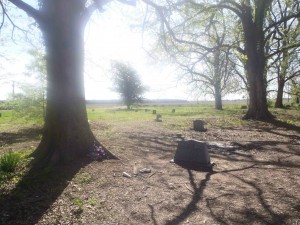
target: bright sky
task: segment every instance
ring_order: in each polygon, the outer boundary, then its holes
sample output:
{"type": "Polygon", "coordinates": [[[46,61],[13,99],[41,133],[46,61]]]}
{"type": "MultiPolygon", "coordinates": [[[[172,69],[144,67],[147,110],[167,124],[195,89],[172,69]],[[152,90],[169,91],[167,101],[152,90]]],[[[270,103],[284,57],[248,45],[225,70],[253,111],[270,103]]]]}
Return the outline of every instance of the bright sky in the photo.
{"type": "MultiPolygon", "coordinates": [[[[111,91],[112,86],[110,69],[111,61],[115,60],[119,60],[130,63],[139,73],[143,84],[149,87],[149,91],[143,96],[149,99],[187,99],[191,100],[192,97],[185,86],[179,84],[174,68],[166,63],[158,62],[153,62],[142,47],[147,45],[146,40],[143,44],[142,34],[135,30],[131,29],[132,25],[141,24],[143,18],[138,18],[139,10],[139,6],[135,7],[122,5],[120,3],[110,3],[105,9],[104,13],[95,13],[86,28],[85,35],[86,62],[85,63],[85,86],[87,99],[97,99],[101,100],[108,99],[118,99],[118,94],[111,91]],[[123,7],[122,13],[114,4],[117,4],[123,7]]],[[[16,84],[21,81],[28,80],[28,77],[23,76],[26,64],[28,64],[29,59],[24,52],[24,48],[30,49],[29,45],[24,46],[24,43],[20,42],[15,44],[11,43],[5,51],[11,57],[15,59],[3,62],[1,71],[15,75],[0,79],[0,99],[5,99],[8,94],[12,92],[12,82],[16,80],[16,84]]],[[[149,39],[144,33],[144,40],[149,39]]]]}

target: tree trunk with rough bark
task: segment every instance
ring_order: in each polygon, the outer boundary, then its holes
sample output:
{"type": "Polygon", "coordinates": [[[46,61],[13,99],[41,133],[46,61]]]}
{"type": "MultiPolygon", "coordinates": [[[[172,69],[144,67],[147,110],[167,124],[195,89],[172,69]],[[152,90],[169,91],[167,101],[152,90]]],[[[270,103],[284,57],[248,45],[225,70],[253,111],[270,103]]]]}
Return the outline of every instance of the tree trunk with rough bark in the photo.
{"type": "Polygon", "coordinates": [[[214,51],[213,67],[214,65],[213,71],[214,69],[214,91],[215,105],[215,109],[218,110],[222,110],[222,98],[221,81],[221,71],[220,67],[224,65],[220,65],[220,61],[221,53],[219,49],[218,49],[214,51]]]}
{"type": "Polygon", "coordinates": [[[84,9],[75,4],[71,3],[67,0],[54,0],[52,1],[45,1],[44,5],[42,9],[47,19],[42,28],[46,46],[47,68],[47,79],[48,83],[47,92],[47,104],[45,122],[42,140],[35,154],[39,163],[52,164],[65,163],[87,155],[89,149],[96,140],[90,129],[87,117],[85,99],[83,70],[84,54],[84,27],[80,19],[80,14],[84,9]]]}
{"type": "MultiPolygon", "coordinates": [[[[50,164],[64,164],[83,157],[87,155],[89,151],[95,144],[99,147],[100,143],[95,138],[89,126],[86,110],[83,69],[84,57],[84,30],[86,23],[94,11],[101,8],[103,2],[92,2],[86,5],[87,1],[77,0],[49,0],[39,1],[40,5],[40,10],[36,9],[24,1],[18,0],[8,0],[13,4],[24,11],[36,20],[43,34],[46,48],[47,74],[47,99],[45,121],[43,136],[40,144],[33,155],[36,156],[36,162],[44,167],[50,164]]],[[[102,146],[106,153],[106,158],[117,158],[108,151],[102,146]]],[[[134,4],[126,1],[127,4],[134,4]]]]}
{"type": "Polygon", "coordinates": [[[284,80],[280,78],[278,80],[278,87],[276,100],[275,104],[275,108],[284,108],[283,102],[283,98],[284,84],[284,80]]]}
{"type": "Polygon", "coordinates": [[[220,110],[224,109],[222,107],[222,99],[221,88],[219,86],[215,86],[215,92],[214,96],[215,100],[215,108],[216,110],[220,110]]]}
{"type": "Polygon", "coordinates": [[[262,24],[258,24],[259,20],[254,22],[252,17],[251,10],[250,6],[244,6],[244,13],[242,19],[242,23],[244,31],[245,41],[245,47],[247,58],[246,65],[246,69],[249,86],[249,105],[248,110],[243,119],[267,120],[275,117],[269,112],[267,104],[266,91],[266,86],[264,77],[265,67],[264,44],[264,36],[262,24]]]}

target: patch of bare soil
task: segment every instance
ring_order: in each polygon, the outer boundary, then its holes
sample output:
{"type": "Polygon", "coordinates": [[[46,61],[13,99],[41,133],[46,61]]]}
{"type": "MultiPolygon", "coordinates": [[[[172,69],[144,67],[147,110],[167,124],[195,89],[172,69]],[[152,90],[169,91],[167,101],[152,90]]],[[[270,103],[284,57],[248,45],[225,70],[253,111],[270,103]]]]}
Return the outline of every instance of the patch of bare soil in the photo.
{"type": "Polygon", "coordinates": [[[187,120],[185,127],[170,129],[173,123],[170,119],[162,122],[149,121],[145,122],[123,122],[107,124],[99,122],[93,122],[92,127],[96,136],[105,147],[118,156],[121,160],[109,160],[102,162],[83,163],[75,166],[70,170],[64,170],[65,176],[63,180],[57,180],[53,174],[45,174],[46,179],[40,181],[38,186],[31,187],[29,182],[25,183],[27,192],[17,192],[20,196],[13,194],[3,201],[6,205],[0,206],[1,219],[0,224],[95,224],[144,225],[211,224],[300,224],[300,135],[299,128],[287,128],[280,124],[257,122],[246,123],[242,126],[220,127],[210,126],[207,132],[194,132],[191,128],[192,121],[187,120]],[[169,162],[174,156],[178,141],[187,138],[207,141],[210,152],[211,159],[216,165],[211,172],[205,172],[188,170],[169,162]],[[130,178],[122,176],[123,171],[133,175],[134,168],[151,168],[151,173],[144,173],[130,178]]]}

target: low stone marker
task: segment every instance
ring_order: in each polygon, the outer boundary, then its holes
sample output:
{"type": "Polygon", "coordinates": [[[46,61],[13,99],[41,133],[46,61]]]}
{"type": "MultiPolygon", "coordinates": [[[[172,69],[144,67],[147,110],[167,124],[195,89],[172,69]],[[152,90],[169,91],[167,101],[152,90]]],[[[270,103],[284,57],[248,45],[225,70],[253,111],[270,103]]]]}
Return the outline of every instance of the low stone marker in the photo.
{"type": "Polygon", "coordinates": [[[207,130],[204,126],[205,122],[202,120],[196,120],[194,121],[193,122],[193,128],[195,131],[206,132],[207,130]]]}
{"type": "Polygon", "coordinates": [[[202,169],[211,169],[213,165],[210,160],[209,151],[208,153],[207,143],[205,142],[194,140],[187,140],[183,141],[179,141],[178,144],[176,152],[174,158],[174,162],[185,167],[186,167],[198,169],[204,168],[202,169]]]}
{"type": "Polygon", "coordinates": [[[152,114],[156,114],[156,110],[153,110],[152,114]]]}
{"type": "Polygon", "coordinates": [[[159,113],[157,116],[156,114],[156,120],[154,121],[161,122],[162,122],[162,117],[159,113]]]}

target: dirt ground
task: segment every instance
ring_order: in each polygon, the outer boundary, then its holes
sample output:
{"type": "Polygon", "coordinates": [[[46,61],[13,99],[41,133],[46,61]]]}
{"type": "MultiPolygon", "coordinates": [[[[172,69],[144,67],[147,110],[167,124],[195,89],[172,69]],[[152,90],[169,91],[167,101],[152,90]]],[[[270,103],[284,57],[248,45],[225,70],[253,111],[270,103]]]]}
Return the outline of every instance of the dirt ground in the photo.
{"type": "MultiPolygon", "coordinates": [[[[20,185],[15,190],[26,187],[29,191],[22,193],[16,191],[4,200],[0,210],[1,217],[0,224],[38,224],[42,225],[57,224],[149,225],[166,225],[189,224],[193,225],[210,224],[285,224],[296,225],[300,224],[300,132],[298,127],[291,127],[287,128],[280,123],[273,123],[254,122],[228,127],[213,126],[215,121],[211,120],[207,132],[196,132],[191,129],[192,120],[188,119],[179,127],[170,119],[162,122],[148,121],[127,121],[115,123],[92,122],[91,126],[99,141],[120,159],[80,164],[75,170],[65,171],[66,175],[64,180],[50,182],[46,181],[38,186],[20,185]],[[211,161],[215,163],[213,170],[208,172],[187,170],[169,161],[174,157],[178,141],[183,139],[194,139],[207,142],[210,152],[211,161]],[[139,174],[130,178],[123,176],[122,172],[133,173],[134,165],[139,169],[147,167],[151,169],[151,173],[139,174]]],[[[36,145],[37,141],[33,141],[30,145],[36,145]]]]}

